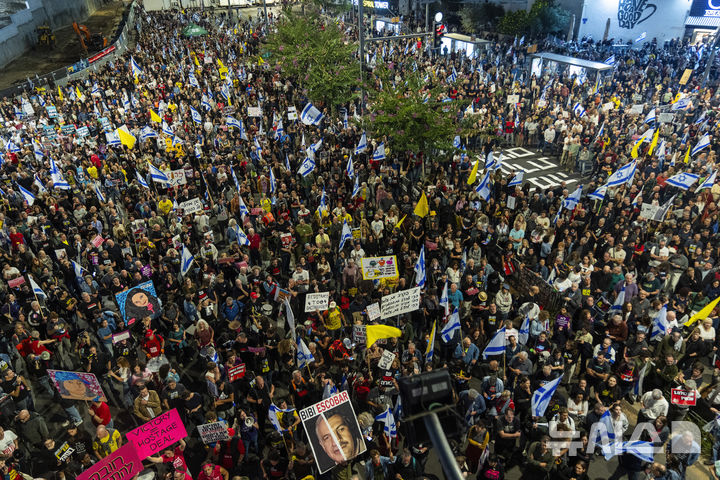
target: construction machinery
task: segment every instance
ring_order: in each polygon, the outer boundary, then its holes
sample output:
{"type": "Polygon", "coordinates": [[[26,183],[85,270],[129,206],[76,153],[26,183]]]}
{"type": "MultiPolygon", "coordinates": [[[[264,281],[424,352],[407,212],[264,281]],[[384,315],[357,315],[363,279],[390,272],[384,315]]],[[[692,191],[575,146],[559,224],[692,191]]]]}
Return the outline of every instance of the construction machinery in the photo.
{"type": "Polygon", "coordinates": [[[108,39],[100,34],[92,34],[87,26],[78,24],[77,22],[73,22],[73,28],[79,38],[82,48],[86,53],[90,51],[98,51],[108,46],[108,39]]]}
{"type": "Polygon", "coordinates": [[[38,45],[51,48],[51,49],[55,47],[56,38],[49,25],[45,24],[37,27],[38,41],[38,45]]]}

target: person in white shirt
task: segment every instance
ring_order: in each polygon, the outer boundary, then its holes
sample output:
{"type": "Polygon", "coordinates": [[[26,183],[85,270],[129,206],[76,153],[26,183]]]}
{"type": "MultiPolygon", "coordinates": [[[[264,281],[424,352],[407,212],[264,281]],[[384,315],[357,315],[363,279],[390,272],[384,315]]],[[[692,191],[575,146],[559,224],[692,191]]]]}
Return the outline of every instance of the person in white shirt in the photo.
{"type": "Polygon", "coordinates": [[[362,258],[365,257],[365,253],[361,246],[362,245],[358,242],[357,242],[354,247],[352,251],[350,253],[350,257],[356,264],[360,265],[361,261],[362,258]]]}
{"type": "Polygon", "coordinates": [[[309,275],[308,271],[304,269],[299,263],[292,275],[292,279],[296,282],[298,292],[303,293],[307,293],[309,286],[309,275]]]}
{"type": "Polygon", "coordinates": [[[642,409],[640,411],[638,415],[638,423],[643,422],[651,422],[660,416],[667,416],[669,405],[662,392],[660,389],[655,389],[645,393],[641,398],[642,409]]]}
{"type": "Polygon", "coordinates": [[[626,416],[622,411],[622,408],[620,404],[617,404],[611,408],[611,420],[613,427],[615,438],[619,440],[622,437],[629,427],[629,422],[626,416]]]}
{"type": "Polygon", "coordinates": [[[569,414],[568,408],[564,408],[560,408],[559,413],[555,415],[549,423],[548,427],[550,436],[553,438],[558,438],[559,436],[563,436],[564,432],[558,432],[558,425],[564,425],[569,428],[569,432],[575,432],[575,421],[569,414]]]}

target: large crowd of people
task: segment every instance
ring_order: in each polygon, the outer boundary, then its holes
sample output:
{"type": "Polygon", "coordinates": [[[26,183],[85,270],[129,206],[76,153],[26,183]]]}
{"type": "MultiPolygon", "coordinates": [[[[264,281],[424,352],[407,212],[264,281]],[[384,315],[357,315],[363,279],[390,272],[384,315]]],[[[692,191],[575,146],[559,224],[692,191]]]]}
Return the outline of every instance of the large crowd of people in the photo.
{"type": "MultiPolygon", "coordinates": [[[[681,479],[700,456],[698,439],[669,430],[673,419],[714,420],[720,411],[720,371],[716,365],[718,310],[690,319],[720,295],[716,152],[717,95],[715,74],[702,84],[710,52],[681,40],[620,50],[610,42],[497,39],[472,55],[433,51],[416,40],[368,43],[369,68],[391,61],[398,77],[418,69],[427,77],[427,89],[441,84],[444,94],[432,100],[474,124],[458,150],[442,161],[432,152],[394,151],[392,138],[369,138],[367,150],[354,152],[364,133],[358,102],[344,106],[349,122],[318,104],[325,117],[315,126],[287,116],[289,106],[301,111],[308,101],[298,79],[286,77],[270,60],[258,61],[264,36],[276,26],[276,18],[241,19],[212,11],[145,12],[137,5],[136,47],[78,80],[0,100],[4,149],[0,166],[1,339],[0,469],[7,478],[74,478],[128,442],[124,433],[176,408],[189,437],[143,460],[150,473],[162,478],[215,480],[237,478],[422,479],[434,446],[403,434],[397,379],[446,367],[452,375],[457,400],[456,460],[467,478],[500,479],[517,464],[525,478],[587,479],[590,463],[606,461],[592,451],[553,447],[549,442],[572,432],[587,446],[591,429],[608,411],[616,439],[632,434],[626,408],[632,403],[656,432],[641,438],[667,450],[651,462],[623,453],[611,478],[681,479]],[[320,476],[297,412],[338,391],[348,391],[364,436],[365,452],[320,476]],[[539,151],[572,173],[578,182],[542,190],[494,168],[486,191],[467,178],[484,179],[487,153],[517,146],[539,151]],[[372,324],[367,309],[386,295],[416,286],[420,251],[425,264],[420,309],[382,321],[400,328],[401,335],[366,347],[355,326],[372,324]],[[525,49],[533,42],[541,49],[614,64],[614,73],[602,79],[570,77],[562,68],[531,77],[525,49]],[[399,276],[370,282],[361,275],[362,258],[396,255],[399,276]],[[561,376],[561,383],[542,417],[532,415],[532,393],[561,376]],[[230,439],[203,444],[196,426],[224,422],[230,439]],[[327,309],[304,312],[307,293],[330,292],[327,309]],[[502,327],[506,337],[504,353],[486,358],[481,354],[502,327]],[[697,392],[697,406],[671,403],[671,388],[697,392]],[[634,174],[596,194],[619,170],[630,165],[634,174]],[[440,336],[456,308],[461,326],[447,339],[440,336]],[[667,180],[683,172],[697,177],[685,190],[667,180]],[[314,359],[299,369],[297,350],[300,339],[314,359]],[[190,22],[209,32],[193,38],[179,35],[190,22]],[[397,435],[375,416],[396,412],[397,435]],[[297,173],[308,154],[314,158],[315,169],[305,177],[297,173]],[[397,355],[389,368],[378,367],[385,349],[397,355]],[[289,331],[285,298],[294,313],[296,331],[289,331]],[[685,68],[697,69],[686,85],[678,85],[685,68]],[[386,149],[385,160],[372,160],[381,141],[386,149]],[[340,250],[344,224],[353,231],[340,250]],[[345,170],[352,154],[355,179],[345,170]]],[[[710,462],[720,460],[720,424],[707,425],[714,442],[710,462]]],[[[351,40],[358,31],[342,17],[317,21],[338,22],[351,40]]]]}

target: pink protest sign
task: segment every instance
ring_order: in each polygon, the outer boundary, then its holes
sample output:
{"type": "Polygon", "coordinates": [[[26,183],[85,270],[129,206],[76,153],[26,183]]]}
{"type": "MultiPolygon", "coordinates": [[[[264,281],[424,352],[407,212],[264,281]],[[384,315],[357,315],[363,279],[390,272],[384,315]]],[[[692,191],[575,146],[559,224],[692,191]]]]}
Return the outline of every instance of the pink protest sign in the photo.
{"type": "Polygon", "coordinates": [[[77,480],[128,480],[132,478],[143,470],[142,462],[131,444],[125,444],[97,463],[77,476],[77,480]]]}
{"type": "Polygon", "coordinates": [[[153,454],[159,451],[186,437],[187,433],[185,428],[176,409],[171,410],[163,413],[137,428],[126,433],[128,444],[132,445],[135,449],[139,458],[144,459],[153,454]]]}
{"type": "Polygon", "coordinates": [[[92,244],[97,248],[101,245],[103,244],[104,240],[100,235],[98,235],[92,239],[92,244]]]}

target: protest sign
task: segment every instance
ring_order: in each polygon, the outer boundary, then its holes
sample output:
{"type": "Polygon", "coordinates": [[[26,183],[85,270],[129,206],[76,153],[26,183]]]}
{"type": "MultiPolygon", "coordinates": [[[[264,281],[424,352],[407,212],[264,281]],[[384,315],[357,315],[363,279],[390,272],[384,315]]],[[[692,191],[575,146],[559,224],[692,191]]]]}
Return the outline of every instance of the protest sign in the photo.
{"type": "Polygon", "coordinates": [[[199,212],[203,210],[203,206],[202,201],[198,198],[193,198],[193,199],[182,202],[179,204],[179,208],[182,210],[184,215],[190,215],[199,212]]]}
{"type": "Polygon", "coordinates": [[[46,106],[46,110],[49,118],[56,118],[58,117],[58,113],[56,107],[52,105],[48,106],[46,106]]]}
{"type": "Polygon", "coordinates": [[[228,440],[230,437],[227,428],[227,424],[224,422],[213,422],[215,423],[204,424],[197,427],[199,433],[204,444],[214,443],[215,442],[228,440]]]}
{"type": "Polygon", "coordinates": [[[694,70],[692,69],[685,69],[681,78],[679,82],[679,85],[686,85],[688,82],[694,70]]]}
{"type": "Polygon", "coordinates": [[[77,129],[77,133],[80,138],[86,137],[90,135],[89,128],[86,126],[84,126],[77,129]]]}
{"type": "Polygon", "coordinates": [[[506,103],[509,104],[515,104],[519,102],[519,95],[514,94],[512,95],[508,95],[507,98],[506,103]]]}
{"type": "Polygon", "coordinates": [[[297,120],[298,117],[296,107],[292,106],[288,108],[288,115],[287,113],[288,120],[297,120]]]}
{"type": "Polygon", "coordinates": [[[55,457],[60,461],[64,461],[68,459],[72,454],[75,450],[69,446],[69,444],[66,440],[54,453],[55,457]]]}
{"type": "Polygon", "coordinates": [[[77,480],[127,480],[131,479],[143,470],[142,461],[138,456],[133,445],[127,443],[116,450],[77,476],[77,480]]]}
{"type": "Polygon", "coordinates": [[[375,303],[367,305],[366,309],[368,317],[368,318],[371,322],[380,317],[380,309],[379,304],[380,303],[376,302],[375,303]]]}
{"type": "Polygon", "coordinates": [[[372,257],[365,257],[361,259],[361,272],[364,280],[374,280],[384,278],[393,278],[398,277],[397,259],[395,255],[390,256],[372,257]]]}
{"type": "Polygon", "coordinates": [[[247,108],[248,116],[251,117],[261,117],[262,115],[262,111],[260,107],[249,107],[247,108]]]}
{"type": "Polygon", "coordinates": [[[353,343],[360,345],[365,345],[367,340],[366,331],[366,325],[353,325],[353,343]]]}
{"type": "Polygon", "coordinates": [[[644,105],[645,104],[634,104],[636,105],[632,105],[628,112],[629,115],[639,115],[643,113],[644,105]]]}
{"type": "Polygon", "coordinates": [[[115,344],[119,342],[130,338],[130,334],[129,330],[125,330],[123,331],[112,335],[112,343],[115,344]]]}
{"type": "Polygon", "coordinates": [[[91,242],[92,243],[94,247],[98,248],[99,246],[103,244],[104,240],[102,236],[98,235],[94,237],[91,242]]]}
{"type": "Polygon", "coordinates": [[[680,406],[695,406],[697,402],[697,390],[691,390],[689,391],[681,389],[671,389],[671,403],[680,406]]]}
{"type": "Polygon", "coordinates": [[[246,368],[245,364],[238,364],[228,369],[228,378],[230,382],[240,379],[244,377],[246,372],[246,368]]]}
{"type": "Polygon", "coordinates": [[[10,288],[17,288],[24,284],[25,282],[25,278],[21,276],[14,279],[8,281],[8,284],[10,288]]]}
{"type": "Polygon", "coordinates": [[[107,399],[95,375],[91,373],[54,370],[48,369],[47,374],[62,398],[72,400],[93,400],[97,398],[104,402],[107,399]]]}
{"type": "Polygon", "coordinates": [[[66,124],[61,127],[61,133],[68,135],[75,133],[76,129],[75,125],[73,124],[66,124]]]}
{"type": "Polygon", "coordinates": [[[602,106],[602,110],[606,112],[614,109],[615,107],[615,103],[611,101],[611,102],[604,103],[602,106]]]}
{"type": "Polygon", "coordinates": [[[128,441],[135,449],[139,458],[144,459],[153,454],[160,451],[187,436],[186,430],[177,411],[174,407],[173,409],[162,413],[151,420],[133,430],[128,431],[126,435],[128,441]]]}
{"type": "Polygon", "coordinates": [[[187,184],[186,174],[184,169],[179,169],[175,170],[168,170],[164,171],[169,181],[167,185],[175,187],[175,186],[187,184]]]}
{"type": "Polygon", "coordinates": [[[664,113],[660,113],[658,116],[658,122],[661,124],[668,123],[672,123],[674,119],[674,114],[670,112],[666,112],[664,113]]]}
{"type": "Polygon", "coordinates": [[[323,474],[337,465],[351,460],[367,450],[360,428],[347,392],[343,391],[300,411],[300,417],[307,436],[309,440],[318,470],[323,474]]]}
{"type": "Polygon", "coordinates": [[[653,204],[642,203],[641,210],[639,216],[642,218],[650,219],[654,219],[656,214],[660,210],[661,206],[651,205],[653,204]]]}
{"type": "Polygon", "coordinates": [[[328,309],[329,301],[329,292],[321,292],[317,293],[307,293],[305,301],[305,312],[314,312],[319,310],[323,311],[328,309]]]}
{"type": "Polygon", "coordinates": [[[414,311],[418,309],[420,304],[420,287],[414,287],[414,288],[397,292],[389,295],[383,296],[381,300],[381,319],[389,318],[400,314],[414,311]]]}
{"type": "Polygon", "coordinates": [[[116,300],[122,316],[128,326],[132,325],[137,321],[148,316],[154,317],[160,313],[161,308],[154,285],[152,281],[148,281],[130,289],[116,294],[116,300]]]}
{"type": "Polygon", "coordinates": [[[379,368],[384,370],[390,368],[393,362],[396,357],[396,354],[388,350],[383,350],[382,355],[378,363],[379,368]]]}

